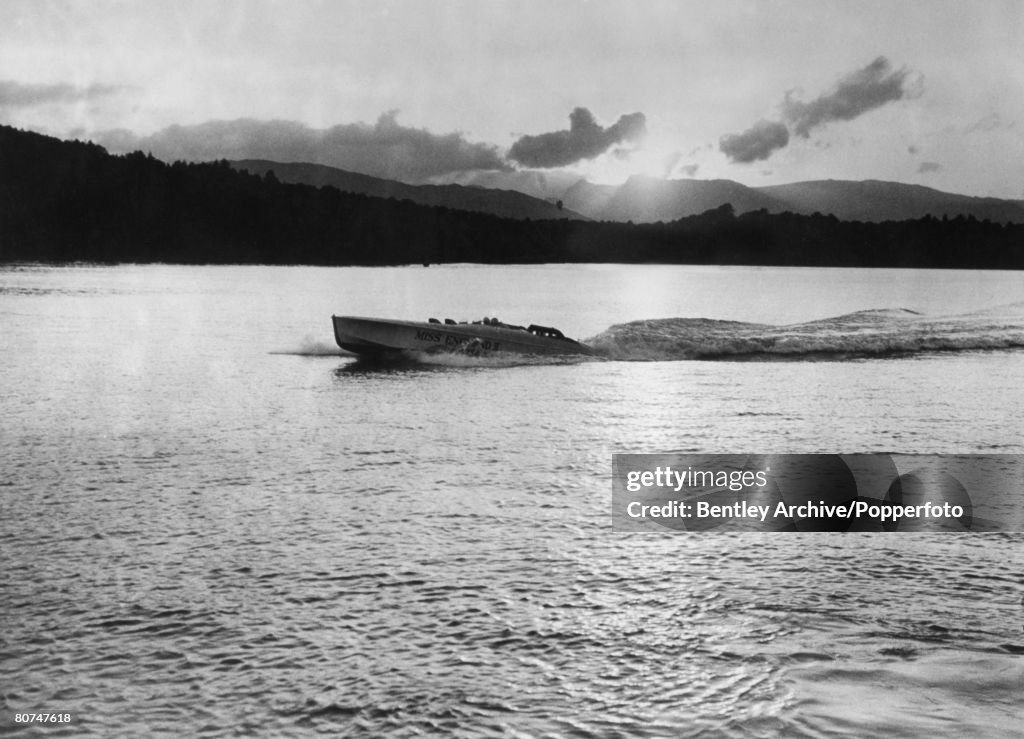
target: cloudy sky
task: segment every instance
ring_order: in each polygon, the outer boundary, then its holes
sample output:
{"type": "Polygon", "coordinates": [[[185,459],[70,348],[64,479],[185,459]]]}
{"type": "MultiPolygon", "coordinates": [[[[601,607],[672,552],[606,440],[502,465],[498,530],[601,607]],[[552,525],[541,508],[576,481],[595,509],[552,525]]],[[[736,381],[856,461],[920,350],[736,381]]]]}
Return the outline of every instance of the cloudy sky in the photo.
{"type": "Polygon", "coordinates": [[[762,0],[670,1],[648,0],[269,0],[174,2],[0,0],[0,122],[64,137],[90,138],[117,152],[139,147],[165,159],[260,158],[316,162],[412,182],[452,179],[470,172],[569,171],[599,182],[620,182],[631,175],[733,179],[753,186],[822,178],[895,180],[975,195],[1024,198],[1024,3],[1016,0],[762,0]]]}

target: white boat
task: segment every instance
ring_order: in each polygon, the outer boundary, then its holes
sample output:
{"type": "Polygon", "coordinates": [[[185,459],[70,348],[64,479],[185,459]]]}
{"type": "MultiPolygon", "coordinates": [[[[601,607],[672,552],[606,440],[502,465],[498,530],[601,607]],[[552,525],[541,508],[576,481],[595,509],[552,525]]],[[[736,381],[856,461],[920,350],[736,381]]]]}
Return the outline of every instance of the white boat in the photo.
{"type": "Polygon", "coordinates": [[[451,352],[474,354],[497,352],[550,355],[593,354],[593,350],[586,345],[566,337],[557,329],[535,325],[525,327],[506,324],[490,317],[474,322],[459,322],[449,319],[442,321],[433,318],[423,322],[344,316],[332,316],[335,338],[341,348],[360,355],[381,355],[396,354],[404,351],[451,352]]]}

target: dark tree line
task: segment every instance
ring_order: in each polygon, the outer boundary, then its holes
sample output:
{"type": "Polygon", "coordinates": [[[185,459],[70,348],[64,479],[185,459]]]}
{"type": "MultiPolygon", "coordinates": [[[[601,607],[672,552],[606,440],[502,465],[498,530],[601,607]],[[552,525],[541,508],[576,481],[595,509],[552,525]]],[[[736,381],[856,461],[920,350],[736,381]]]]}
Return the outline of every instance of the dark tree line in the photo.
{"type": "Polygon", "coordinates": [[[731,204],[670,223],[641,224],[560,220],[515,220],[301,185],[280,183],[270,172],[264,178],[231,169],[226,162],[166,164],[140,152],[114,157],[96,144],[64,141],[0,125],[0,261],[224,263],[363,265],[453,262],[510,263],[555,262],[638,262],[777,265],[947,267],[1024,269],[1024,225],[998,224],[964,217],[879,223],[843,222],[832,216],[755,212],[735,216],[731,204]]]}

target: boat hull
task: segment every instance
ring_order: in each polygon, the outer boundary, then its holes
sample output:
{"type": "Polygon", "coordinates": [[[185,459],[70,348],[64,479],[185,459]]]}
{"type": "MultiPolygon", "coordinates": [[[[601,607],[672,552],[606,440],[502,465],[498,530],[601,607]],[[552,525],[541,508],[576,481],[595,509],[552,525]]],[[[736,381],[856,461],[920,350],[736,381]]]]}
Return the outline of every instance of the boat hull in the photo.
{"type": "Polygon", "coordinates": [[[548,355],[594,354],[590,347],[570,339],[538,335],[524,329],[478,323],[445,324],[344,316],[332,316],[335,340],[342,349],[361,355],[385,355],[409,351],[478,353],[501,352],[548,355]]]}

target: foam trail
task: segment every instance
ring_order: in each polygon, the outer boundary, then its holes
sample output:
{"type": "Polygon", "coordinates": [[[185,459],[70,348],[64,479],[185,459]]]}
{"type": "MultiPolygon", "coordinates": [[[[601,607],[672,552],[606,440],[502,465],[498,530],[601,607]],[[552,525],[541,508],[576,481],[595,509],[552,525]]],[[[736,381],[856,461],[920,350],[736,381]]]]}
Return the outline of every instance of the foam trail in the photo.
{"type": "Polygon", "coordinates": [[[308,356],[312,357],[321,356],[341,356],[345,357],[354,356],[353,354],[342,349],[334,343],[324,342],[318,339],[311,334],[307,334],[302,340],[297,348],[271,351],[270,354],[302,356],[308,356]]]}
{"type": "Polygon", "coordinates": [[[942,351],[947,352],[1017,349],[1024,348],[1024,303],[954,316],[928,317],[907,309],[884,309],[863,311],[793,325],[781,326],[697,318],[672,318],[636,321],[615,325],[585,342],[609,359],[632,361],[707,359],[803,360],[903,356],[942,351]]]}
{"type": "Polygon", "coordinates": [[[465,368],[494,368],[535,365],[574,364],[593,359],[580,355],[532,355],[501,352],[493,352],[488,354],[474,355],[455,352],[405,352],[403,356],[420,363],[442,367],[465,368]]]}

